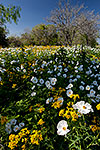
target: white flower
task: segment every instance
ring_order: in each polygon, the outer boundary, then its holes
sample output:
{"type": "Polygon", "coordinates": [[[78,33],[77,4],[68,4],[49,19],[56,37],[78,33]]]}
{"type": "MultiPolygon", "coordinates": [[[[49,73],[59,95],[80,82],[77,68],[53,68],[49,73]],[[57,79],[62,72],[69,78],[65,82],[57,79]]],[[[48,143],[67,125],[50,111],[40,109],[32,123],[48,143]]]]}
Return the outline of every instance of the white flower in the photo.
{"type": "Polygon", "coordinates": [[[50,81],[47,80],[45,83],[46,87],[49,87],[50,85],[50,81]]]}
{"type": "Polygon", "coordinates": [[[54,88],[50,85],[46,88],[50,89],[54,88]]]}
{"type": "Polygon", "coordinates": [[[35,88],[35,84],[31,89],[33,90],[35,88]]]}
{"type": "Polygon", "coordinates": [[[65,135],[71,130],[67,129],[68,125],[66,121],[64,120],[62,120],[58,122],[57,127],[57,134],[60,135],[64,136],[65,135]]]}
{"type": "Polygon", "coordinates": [[[73,82],[77,81],[77,78],[76,78],[72,80],[74,81],[73,82]]]}
{"type": "Polygon", "coordinates": [[[31,95],[31,96],[35,96],[36,94],[36,92],[32,92],[31,95]]]}
{"type": "Polygon", "coordinates": [[[49,104],[51,101],[52,103],[53,97],[51,97],[46,100],[46,104],[49,104]]]}
{"type": "Polygon", "coordinates": [[[94,86],[95,85],[99,85],[97,83],[97,81],[93,81],[94,86]]]}
{"type": "Polygon", "coordinates": [[[8,122],[5,126],[8,128],[12,127],[11,126],[10,122],[9,124],[8,122]]]}
{"type": "Polygon", "coordinates": [[[90,86],[88,84],[86,87],[86,90],[90,90],[90,86]]]}
{"type": "Polygon", "coordinates": [[[63,77],[66,78],[68,76],[65,74],[63,74],[63,77]]]}
{"type": "Polygon", "coordinates": [[[95,92],[92,88],[90,91],[90,96],[93,97],[95,93],[95,92]]]}
{"type": "Polygon", "coordinates": [[[78,71],[79,70],[75,70],[76,74],[78,71]]]}
{"type": "Polygon", "coordinates": [[[19,124],[20,129],[22,127],[26,125],[22,122],[20,123],[19,124]]]}
{"type": "Polygon", "coordinates": [[[77,74],[76,78],[80,78],[82,76],[78,75],[77,74]]]}
{"type": "Polygon", "coordinates": [[[43,81],[45,80],[41,79],[38,81],[42,84],[45,82],[43,81]]]}
{"type": "Polygon", "coordinates": [[[23,65],[21,65],[21,70],[24,69],[23,65]]]}
{"type": "Polygon", "coordinates": [[[64,71],[67,72],[69,70],[66,68],[64,68],[64,71]]]}
{"type": "Polygon", "coordinates": [[[98,90],[100,90],[100,84],[98,87],[98,90]]]}
{"type": "Polygon", "coordinates": [[[74,94],[72,93],[74,92],[70,89],[66,91],[67,96],[70,97],[70,95],[74,94]]]}
{"type": "Polygon", "coordinates": [[[69,83],[73,82],[73,80],[71,79],[69,79],[69,83]]]}
{"type": "Polygon", "coordinates": [[[80,85],[82,86],[79,86],[80,90],[84,90],[84,86],[80,85]]]}
{"type": "Polygon", "coordinates": [[[73,86],[74,85],[70,83],[68,86],[68,88],[72,88],[73,86]]]}
{"type": "Polygon", "coordinates": [[[85,85],[86,84],[82,81],[81,80],[81,84],[85,85]]]}
{"type": "Polygon", "coordinates": [[[24,74],[26,71],[26,69],[23,69],[24,74]]]}
{"type": "Polygon", "coordinates": [[[57,76],[60,76],[61,75],[60,71],[58,74],[57,72],[57,76]]]}
{"type": "Polygon", "coordinates": [[[4,130],[9,134],[13,131],[12,130],[11,127],[8,127],[4,130]]]}
{"type": "Polygon", "coordinates": [[[15,126],[14,126],[13,130],[16,132],[21,128],[17,125],[15,126]]]}
{"type": "Polygon", "coordinates": [[[16,119],[12,119],[10,122],[11,125],[15,125],[17,121],[16,119]]]}
{"type": "Polygon", "coordinates": [[[82,114],[86,114],[90,112],[93,112],[93,110],[90,104],[86,102],[85,104],[85,101],[80,101],[75,104],[73,106],[74,109],[78,109],[78,112],[82,114]]]}
{"type": "Polygon", "coordinates": [[[39,80],[35,77],[32,77],[31,80],[33,83],[37,83],[38,81],[39,80]]]}
{"type": "Polygon", "coordinates": [[[51,85],[55,85],[57,80],[56,78],[51,78],[50,81],[51,85]]]}

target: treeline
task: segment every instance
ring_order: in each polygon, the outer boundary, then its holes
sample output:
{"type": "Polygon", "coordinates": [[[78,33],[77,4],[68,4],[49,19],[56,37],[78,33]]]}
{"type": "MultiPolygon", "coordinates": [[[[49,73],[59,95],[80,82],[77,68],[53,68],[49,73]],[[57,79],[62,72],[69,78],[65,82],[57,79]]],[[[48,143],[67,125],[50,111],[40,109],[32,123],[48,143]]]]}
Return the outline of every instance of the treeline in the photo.
{"type": "MultiPolygon", "coordinates": [[[[0,37],[2,36],[1,40],[0,41],[0,46],[1,44],[4,48],[5,46],[12,47],[20,47],[25,45],[29,46],[27,45],[39,45],[37,46],[42,45],[42,46],[51,45],[63,45],[67,46],[65,41],[64,38],[65,35],[60,33],[57,29],[55,25],[50,25],[52,24],[47,25],[43,24],[39,24],[34,27],[33,27],[31,31],[23,33],[23,34],[20,35],[22,36],[11,36],[7,38],[6,37],[7,32],[3,29],[5,28],[0,28],[1,29],[0,32],[0,37]]],[[[79,34],[80,35],[77,35],[73,41],[71,46],[77,44],[87,45],[85,34],[84,37],[79,34]]],[[[88,45],[92,47],[94,47],[98,44],[96,40],[97,39],[90,38],[88,42],[88,45]]]]}
{"type": "Polygon", "coordinates": [[[75,5],[77,6],[73,6],[71,2],[69,1],[66,2],[66,0],[60,0],[58,4],[58,7],[51,12],[51,14],[49,18],[46,18],[47,23],[48,22],[47,26],[46,24],[39,24],[32,28],[32,30],[28,32],[21,34],[21,36],[12,36],[8,38],[6,38],[6,33],[4,28],[2,27],[0,27],[0,44],[4,46],[17,47],[25,45],[44,45],[42,46],[51,45],[63,45],[67,46],[67,45],[71,46],[76,44],[80,44],[89,46],[94,47],[98,44],[97,42],[97,38],[99,38],[100,32],[100,15],[86,9],[83,4],[81,6],[75,5]]]}

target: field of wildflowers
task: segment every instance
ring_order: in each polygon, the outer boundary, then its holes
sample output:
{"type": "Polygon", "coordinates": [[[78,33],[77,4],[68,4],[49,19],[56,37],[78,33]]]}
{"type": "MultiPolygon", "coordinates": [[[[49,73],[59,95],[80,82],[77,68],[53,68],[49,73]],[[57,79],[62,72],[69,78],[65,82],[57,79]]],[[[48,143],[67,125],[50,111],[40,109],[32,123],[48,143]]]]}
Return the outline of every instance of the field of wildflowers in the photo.
{"type": "Polygon", "coordinates": [[[66,47],[49,46],[45,47],[41,46],[36,46],[32,47],[1,49],[0,52],[0,148],[7,150],[100,150],[100,49],[93,48],[84,46],[82,51],[80,46],[66,47]]]}

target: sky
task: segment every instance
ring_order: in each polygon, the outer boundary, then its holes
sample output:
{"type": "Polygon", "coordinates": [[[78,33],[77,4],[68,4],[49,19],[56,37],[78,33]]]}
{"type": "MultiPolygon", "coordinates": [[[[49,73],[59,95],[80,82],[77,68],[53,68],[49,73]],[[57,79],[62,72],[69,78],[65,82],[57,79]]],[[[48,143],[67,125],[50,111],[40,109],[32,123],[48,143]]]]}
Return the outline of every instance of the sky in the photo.
{"type": "MultiPolygon", "coordinates": [[[[31,30],[35,25],[43,23],[48,24],[45,19],[45,18],[50,16],[51,11],[57,7],[59,0],[0,0],[0,4],[3,4],[6,8],[10,3],[11,5],[20,6],[22,10],[21,11],[20,13],[21,17],[19,20],[17,26],[12,20],[12,23],[7,23],[7,28],[9,31],[8,37],[9,36],[14,35],[18,35],[18,36],[25,32],[26,31],[31,30]]],[[[84,3],[84,5],[88,7],[89,10],[95,10],[96,13],[100,11],[100,0],[72,0],[74,5],[78,3],[79,5],[83,3],[84,3]]]]}

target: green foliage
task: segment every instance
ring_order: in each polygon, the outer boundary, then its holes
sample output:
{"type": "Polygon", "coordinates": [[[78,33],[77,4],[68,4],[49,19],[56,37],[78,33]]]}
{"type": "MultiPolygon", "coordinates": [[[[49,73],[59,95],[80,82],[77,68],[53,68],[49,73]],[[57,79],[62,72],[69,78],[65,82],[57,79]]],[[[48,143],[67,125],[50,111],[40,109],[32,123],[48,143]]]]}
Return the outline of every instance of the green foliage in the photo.
{"type": "Polygon", "coordinates": [[[10,22],[10,24],[12,19],[15,23],[17,23],[19,16],[20,18],[20,13],[19,13],[21,9],[20,7],[10,6],[10,5],[7,7],[3,6],[5,5],[0,4],[0,15],[1,13],[0,18],[0,25],[4,25],[5,23],[10,22]]]}

